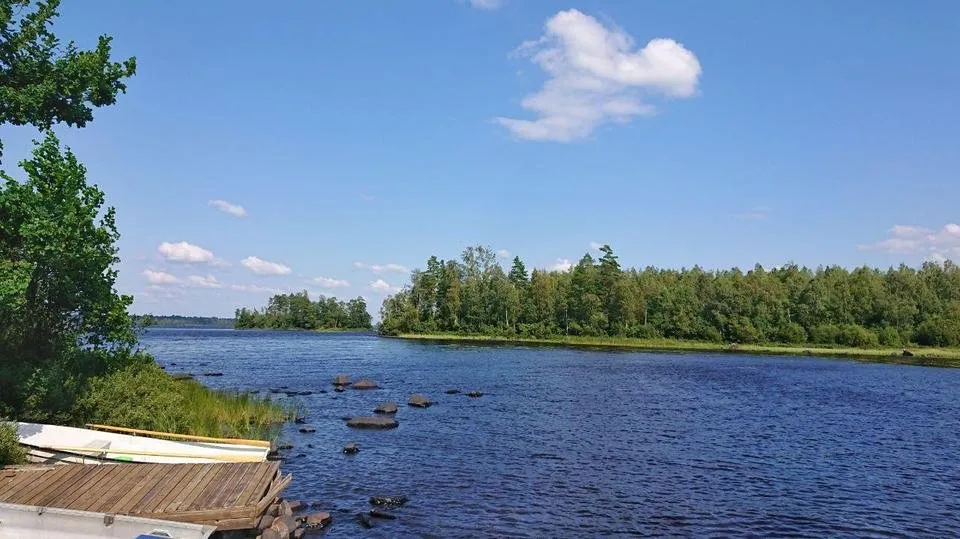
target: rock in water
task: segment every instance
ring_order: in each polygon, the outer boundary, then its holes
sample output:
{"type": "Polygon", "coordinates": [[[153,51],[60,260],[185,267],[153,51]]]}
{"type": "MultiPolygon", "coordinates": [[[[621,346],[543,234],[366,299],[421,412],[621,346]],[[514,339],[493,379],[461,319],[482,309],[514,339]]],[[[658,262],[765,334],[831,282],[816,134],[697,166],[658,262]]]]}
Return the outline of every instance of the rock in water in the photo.
{"type": "Polygon", "coordinates": [[[370,504],[381,506],[392,507],[404,505],[408,500],[407,496],[401,495],[399,496],[374,496],[370,498],[370,504]]]}
{"type": "Polygon", "coordinates": [[[350,455],[355,454],[359,452],[360,448],[355,442],[350,442],[343,447],[343,453],[350,455]]]}
{"type": "Polygon", "coordinates": [[[375,518],[392,520],[396,519],[396,516],[390,513],[377,509],[372,509],[369,513],[372,518],[375,518]]]}
{"type": "Polygon", "coordinates": [[[424,408],[428,407],[433,403],[430,399],[424,395],[420,394],[415,394],[410,396],[408,400],[408,405],[410,406],[424,408]]]}
{"type": "Polygon", "coordinates": [[[338,392],[344,392],[345,390],[344,386],[342,385],[336,385],[335,387],[335,391],[338,392]]]}
{"type": "Polygon", "coordinates": [[[326,512],[318,512],[316,513],[312,513],[306,516],[304,523],[305,527],[313,529],[322,528],[329,524],[333,520],[330,514],[326,512]]]}
{"type": "Polygon", "coordinates": [[[389,429],[396,428],[398,425],[397,421],[391,418],[385,417],[357,417],[349,419],[346,423],[348,427],[362,429],[389,429]]]}
{"type": "Polygon", "coordinates": [[[336,386],[342,386],[351,385],[351,381],[349,377],[346,373],[340,373],[335,376],[332,383],[336,386]]]}
{"type": "Polygon", "coordinates": [[[372,380],[368,379],[362,379],[352,384],[352,388],[361,390],[370,389],[376,389],[378,386],[376,382],[372,380]]]}
{"type": "Polygon", "coordinates": [[[296,416],[294,422],[297,424],[302,424],[306,423],[306,418],[302,416],[296,416]]]}
{"type": "Polygon", "coordinates": [[[221,372],[208,372],[204,373],[204,376],[211,377],[216,377],[223,376],[223,373],[221,372]]]}
{"type": "Polygon", "coordinates": [[[305,427],[299,428],[299,432],[304,433],[313,433],[317,430],[313,427],[309,426],[305,427]]]}
{"type": "Polygon", "coordinates": [[[381,404],[374,410],[375,413],[382,414],[393,414],[397,413],[398,409],[397,403],[392,401],[388,401],[381,404]]]}
{"type": "Polygon", "coordinates": [[[373,523],[370,516],[366,513],[358,513],[356,518],[358,523],[364,528],[368,529],[373,527],[373,523]]]}
{"type": "Polygon", "coordinates": [[[451,395],[460,393],[459,392],[459,390],[454,388],[453,388],[445,390],[447,391],[444,392],[451,395]]]}
{"type": "Polygon", "coordinates": [[[296,513],[306,508],[306,505],[302,501],[298,500],[291,500],[287,502],[292,514],[293,513],[296,513]]]}
{"type": "Polygon", "coordinates": [[[474,398],[481,397],[483,396],[483,392],[478,390],[476,390],[468,393],[467,394],[468,397],[472,397],[474,398]]]}

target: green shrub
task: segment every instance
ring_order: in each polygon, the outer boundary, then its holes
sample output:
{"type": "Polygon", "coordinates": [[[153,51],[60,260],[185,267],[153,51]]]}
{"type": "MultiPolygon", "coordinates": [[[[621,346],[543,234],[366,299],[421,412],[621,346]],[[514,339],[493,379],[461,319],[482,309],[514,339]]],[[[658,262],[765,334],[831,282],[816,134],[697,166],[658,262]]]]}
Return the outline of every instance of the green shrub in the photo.
{"type": "Polygon", "coordinates": [[[265,439],[271,437],[276,427],[289,416],[289,411],[266,399],[257,398],[244,393],[230,393],[211,390],[192,380],[182,381],[174,380],[154,363],[130,366],[111,375],[94,379],[90,384],[89,389],[78,401],[75,412],[80,421],[159,431],[219,437],[248,437],[265,439]]]}
{"type": "Polygon", "coordinates": [[[788,324],[779,328],[776,333],[775,336],[777,342],[786,343],[797,344],[805,342],[807,338],[807,334],[802,326],[796,323],[788,323],[788,324]]]}
{"type": "Polygon", "coordinates": [[[840,333],[840,329],[838,326],[827,324],[823,324],[812,328],[810,332],[810,341],[817,344],[824,344],[829,345],[836,344],[840,333]]]}
{"type": "Polygon", "coordinates": [[[19,443],[19,438],[15,424],[0,421],[0,465],[21,464],[27,462],[27,454],[25,449],[19,443]]]}
{"type": "Polygon", "coordinates": [[[632,337],[642,339],[658,339],[663,337],[658,330],[652,325],[639,325],[632,328],[628,334],[632,337]]]}
{"type": "Polygon", "coordinates": [[[888,346],[901,346],[903,342],[900,334],[896,328],[890,326],[886,326],[878,330],[878,338],[881,345],[888,346]]]}
{"type": "Polygon", "coordinates": [[[918,344],[925,346],[939,346],[944,347],[960,345],[960,324],[937,317],[928,320],[918,325],[915,331],[914,338],[918,344]]]}

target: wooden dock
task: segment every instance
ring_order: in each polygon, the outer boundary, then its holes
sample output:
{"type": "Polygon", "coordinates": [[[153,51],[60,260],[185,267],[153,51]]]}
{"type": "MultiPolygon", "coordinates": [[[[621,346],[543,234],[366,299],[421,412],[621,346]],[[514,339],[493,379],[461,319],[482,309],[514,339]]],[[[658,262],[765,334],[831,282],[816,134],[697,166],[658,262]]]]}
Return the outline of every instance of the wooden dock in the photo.
{"type": "Polygon", "coordinates": [[[291,481],[292,475],[282,476],[277,461],[250,463],[176,464],[129,464],[34,466],[0,469],[0,502],[87,511],[211,525],[220,530],[251,529],[291,481]]]}

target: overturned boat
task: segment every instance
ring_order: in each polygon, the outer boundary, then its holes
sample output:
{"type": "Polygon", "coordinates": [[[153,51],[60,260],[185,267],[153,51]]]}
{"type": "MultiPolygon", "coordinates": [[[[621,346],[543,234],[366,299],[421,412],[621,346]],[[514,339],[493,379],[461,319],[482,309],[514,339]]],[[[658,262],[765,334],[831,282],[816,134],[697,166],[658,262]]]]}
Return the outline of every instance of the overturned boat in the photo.
{"type": "Polygon", "coordinates": [[[115,463],[180,463],[261,462],[266,460],[270,447],[270,442],[255,440],[238,440],[184,435],[100,425],[88,425],[87,429],[54,425],[18,422],[17,427],[20,443],[27,450],[29,462],[51,464],[69,463],[84,464],[115,463]]]}

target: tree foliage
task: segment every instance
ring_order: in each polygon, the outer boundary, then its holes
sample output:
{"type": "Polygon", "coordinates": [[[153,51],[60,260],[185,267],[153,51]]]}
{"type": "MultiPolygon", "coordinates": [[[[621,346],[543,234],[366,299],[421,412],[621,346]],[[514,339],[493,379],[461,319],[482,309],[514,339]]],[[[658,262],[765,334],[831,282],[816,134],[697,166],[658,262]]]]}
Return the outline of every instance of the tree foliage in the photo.
{"type": "Polygon", "coordinates": [[[111,37],[102,34],[93,50],[80,50],[73,41],[64,44],[51,31],[52,22],[58,15],[59,0],[34,1],[30,0],[0,0],[0,124],[29,125],[45,130],[59,123],[82,127],[93,119],[93,108],[112,105],[118,94],[126,91],[125,80],[136,72],[136,60],[132,57],[117,63],[111,60],[111,37]]]}
{"type": "Polygon", "coordinates": [[[448,332],[539,337],[566,335],[653,337],[740,343],[810,343],[859,347],[904,345],[908,343],[935,346],[960,346],[960,269],[952,263],[926,263],[919,269],[902,266],[884,271],[865,267],[849,270],[835,266],[808,269],[791,264],[769,270],[758,265],[746,272],[739,269],[706,271],[698,267],[678,270],[651,268],[623,270],[610,246],[602,246],[598,261],[588,253],[568,271],[533,270],[528,277],[522,260],[515,258],[507,275],[498,264],[491,249],[471,246],[458,260],[444,261],[431,256],[427,271],[414,271],[409,286],[383,302],[380,331],[386,334],[448,332]]]}
{"type": "Polygon", "coordinates": [[[364,298],[358,297],[345,302],[333,297],[319,296],[316,301],[311,301],[307,292],[303,291],[299,293],[279,294],[270,298],[268,306],[262,310],[242,308],[237,310],[235,327],[239,329],[259,328],[264,329],[371,329],[372,321],[364,298]]]}

